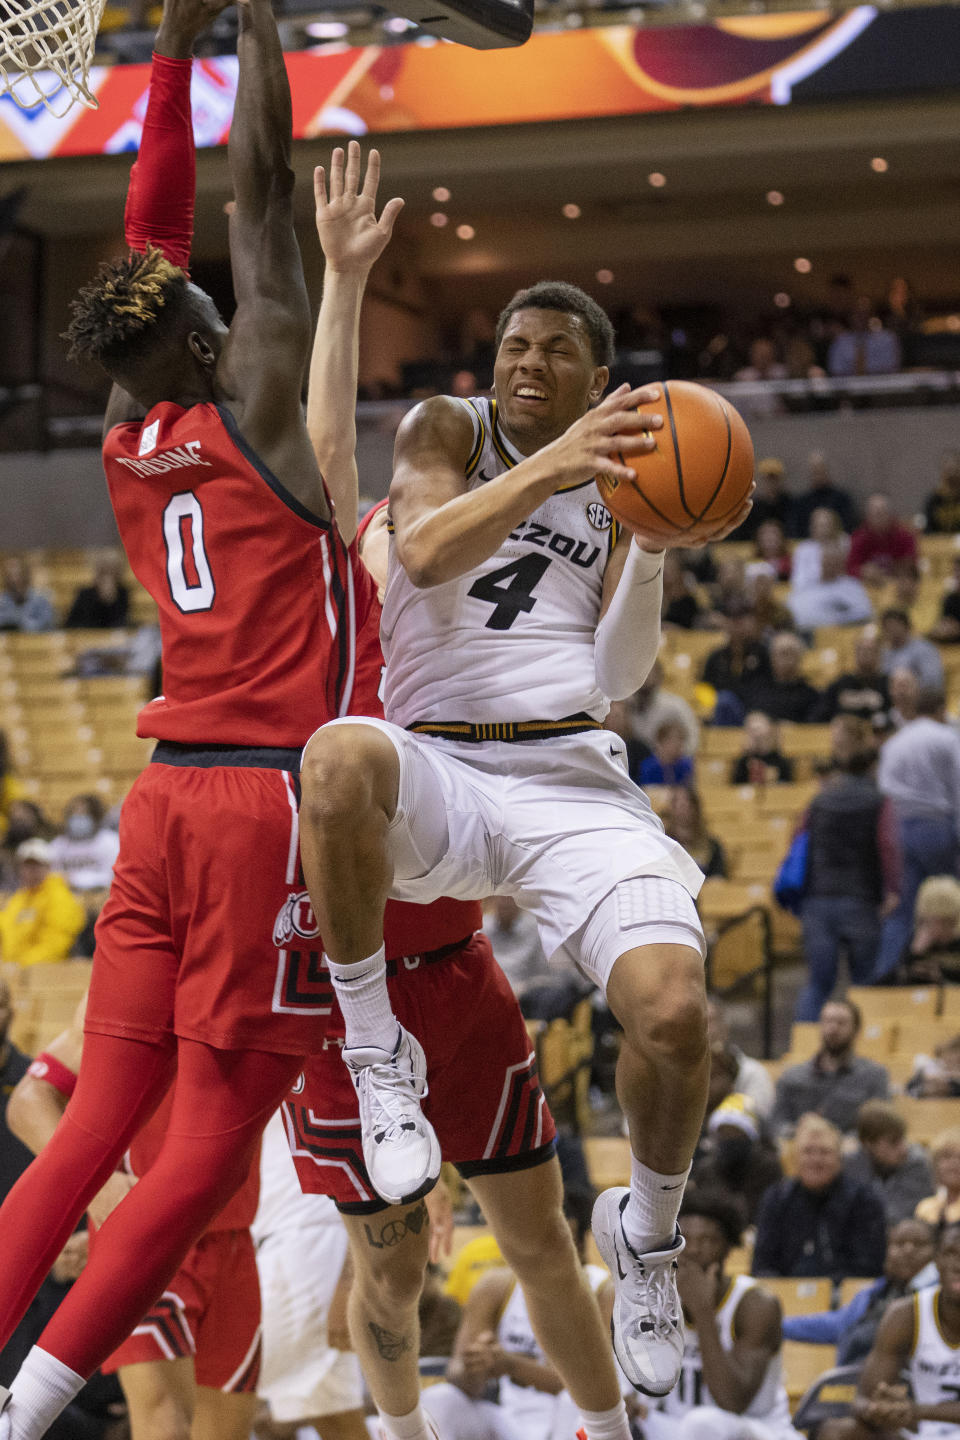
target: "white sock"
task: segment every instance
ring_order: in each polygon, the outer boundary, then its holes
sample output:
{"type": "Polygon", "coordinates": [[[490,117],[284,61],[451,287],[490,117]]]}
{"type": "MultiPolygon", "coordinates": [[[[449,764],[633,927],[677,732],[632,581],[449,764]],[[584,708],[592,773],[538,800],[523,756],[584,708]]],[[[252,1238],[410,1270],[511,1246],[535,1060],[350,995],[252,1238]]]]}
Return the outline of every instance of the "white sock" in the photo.
{"type": "Polygon", "coordinates": [[[56,1419],[79,1392],[85,1383],[82,1377],[46,1351],[33,1345],[11,1386],[11,1401],[0,1417],[1,1433],[13,1440],[40,1440],[56,1419]]]}
{"type": "Polygon", "coordinates": [[[403,1416],[393,1416],[378,1408],[379,1417],[387,1440],[437,1440],[419,1403],[414,1410],[403,1416]]]}
{"type": "Polygon", "coordinates": [[[624,1402],[622,1397],[616,1407],[600,1412],[587,1412],[581,1408],[580,1412],[587,1440],[630,1440],[631,1432],[624,1402]]]}
{"type": "Polygon", "coordinates": [[[344,1019],[347,1049],[375,1047],[392,1054],[398,1040],[398,1025],[393,1013],[386,985],[385,948],[382,944],[375,954],[356,964],[343,965],[326,958],[330,975],[344,1019]]]}
{"type": "Polygon", "coordinates": [[[632,1249],[639,1255],[670,1247],[673,1243],[679,1209],[690,1167],[676,1175],[661,1175],[651,1170],[631,1154],[630,1198],[622,1213],[622,1223],[625,1236],[632,1249]]]}

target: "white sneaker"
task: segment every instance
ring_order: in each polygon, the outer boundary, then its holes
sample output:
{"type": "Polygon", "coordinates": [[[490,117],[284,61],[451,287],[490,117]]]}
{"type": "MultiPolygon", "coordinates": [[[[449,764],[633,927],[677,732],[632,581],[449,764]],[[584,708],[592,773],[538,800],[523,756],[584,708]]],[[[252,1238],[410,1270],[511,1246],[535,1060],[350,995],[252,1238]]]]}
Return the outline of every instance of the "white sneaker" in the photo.
{"type": "Polygon", "coordinates": [[[602,1191],[593,1208],[592,1227],[596,1244],[614,1280],[615,1296],[611,1325],[614,1352],[623,1371],[636,1389],[649,1396],[658,1397],[670,1393],[679,1378],[685,1343],[684,1321],[676,1283],[677,1258],[686,1244],[678,1229],[673,1246],[665,1250],[637,1255],[626,1240],[621,1218],[630,1196],[629,1188],[617,1187],[602,1191]]]}
{"type": "Polygon", "coordinates": [[[440,1146],[432,1127],[421,1112],[420,1099],[427,1094],[426,1059],[418,1040],[399,1025],[399,1040],[392,1054],[378,1048],[345,1048],[342,1053],[358,1094],[364,1163],[375,1191],[390,1204],[408,1204],[426,1194],[438,1180],[441,1164],[440,1146]]]}

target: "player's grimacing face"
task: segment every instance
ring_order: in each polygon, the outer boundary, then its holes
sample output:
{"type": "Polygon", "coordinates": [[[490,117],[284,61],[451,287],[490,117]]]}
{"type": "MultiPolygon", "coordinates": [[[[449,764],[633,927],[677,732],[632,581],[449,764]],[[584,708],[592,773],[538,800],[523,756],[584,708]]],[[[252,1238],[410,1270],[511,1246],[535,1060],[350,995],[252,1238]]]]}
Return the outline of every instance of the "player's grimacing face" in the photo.
{"type": "Polygon", "coordinates": [[[595,365],[588,331],[578,315],[532,307],[516,311],[509,319],[495,360],[494,383],[500,421],[509,438],[525,453],[531,453],[559,436],[601,397],[609,375],[605,367],[595,365]]]}

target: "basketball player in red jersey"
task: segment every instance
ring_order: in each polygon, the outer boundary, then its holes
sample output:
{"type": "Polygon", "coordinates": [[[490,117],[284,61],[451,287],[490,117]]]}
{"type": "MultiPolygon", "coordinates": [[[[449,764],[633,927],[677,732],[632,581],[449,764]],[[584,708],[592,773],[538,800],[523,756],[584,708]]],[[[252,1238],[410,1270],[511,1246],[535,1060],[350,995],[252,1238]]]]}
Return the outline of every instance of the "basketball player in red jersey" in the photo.
{"type": "MultiPolygon", "coordinates": [[[[133,1440],[184,1440],[247,1440],[253,1426],[260,1355],[260,1297],[256,1258],[250,1231],[258,1203],[259,1171],[255,1162],[245,1182],[193,1248],[159,1300],[114,1355],[99,1368],[105,1373],[117,1372],[125,1396],[133,1440]]],[[[35,1059],[11,1096],[6,1117],[13,1132],[37,1155],[49,1143],[76,1084],[82,1061],[84,1000],[70,1026],[35,1059]]],[[[89,1206],[89,1217],[98,1227],[156,1157],[169,1116],[171,1091],[135,1139],[123,1165],[89,1206]]],[[[91,1226],[91,1254],[95,1250],[96,1233],[91,1226]]]]}
{"type": "MultiPolygon", "coordinates": [[[[522,1287],[537,1331],[584,1415],[588,1440],[627,1440],[629,1432],[607,1332],[589,1286],[584,1280],[563,1210],[560,1170],[554,1151],[554,1129],[536,1074],[535,1059],[516,1000],[482,932],[480,903],[441,899],[428,906],[388,903],[385,914],[385,950],[389,997],[400,1024],[417,1032],[426,1053],[431,1085],[424,1107],[446,1158],[465,1176],[522,1287]]],[[[322,1051],[311,1058],[287,1109],[287,1129],[303,1190],[333,1197],[347,1228],[354,1269],[350,1300],[351,1333],[387,1440],[426,1440],[430,1430],[420,1405],[417,1305],[429,1253],[426,1207],[387,1205],[377,1194],[363,1160],[357,1098],[338,1052],[345,1042],[344,1020],[330,992],[331,1017],[322,1051]]],[[[375,225],[373,200],[360,185],[360,146],[351,141],[347,153],[334,151],[328,198],[322,170],[317,173],[317,225],[326,260],[323,302],[315,336],[308,402],[308,429],[344,529],[354,522],[358,484],[354,427],[360,302],[368,272],[384,245],[375,225]]],[[[371,613],[359,636],[352,713],[382,716],[378,592],[387,583],[386,503],[368,514],[359,530],[371,613]]]]}
{"type": "MultiPolygon", "coordinates": [[[[166,693],[142,713],[139,733],[159,739],[154,759],[125,802],[113,890],[101,918],[87,1015],[84,1066],[57,1133],[0,1208],[0,1345],[4,1344],[71,1230],[176,1076],[169,1126],[156,1162],[105,1222],[96,1252],[0,1402],[0,1440],[37,1440],[94,1369],[123,1342],[162,1291],[188,1251],[248,1174],[263,1126],[322,1037],[326,1018],[289,988],[288,952],[272,944],[276,923],[296,888],[298,831],[295,774],[300,748],[319,721],[348,709],[352,675],[354,562],[335,529],[300,409],[299,392],[310,343],[310,315],[292,221],[291,97],[269,0],[250,0],[240,7],[238,93],[229,149],[236,205],[229,225],[237,311],[229,330],[182,269],[187,254],[144,248],[107,267],[77,301],[69,334],[76,355],[100,361],[115,382],[105,424],[105,465],[118,525],[135,572],[160,608],[166,693]]],[[[152,181],[158,194],[188,157],[175,156],[152,181]]]]}

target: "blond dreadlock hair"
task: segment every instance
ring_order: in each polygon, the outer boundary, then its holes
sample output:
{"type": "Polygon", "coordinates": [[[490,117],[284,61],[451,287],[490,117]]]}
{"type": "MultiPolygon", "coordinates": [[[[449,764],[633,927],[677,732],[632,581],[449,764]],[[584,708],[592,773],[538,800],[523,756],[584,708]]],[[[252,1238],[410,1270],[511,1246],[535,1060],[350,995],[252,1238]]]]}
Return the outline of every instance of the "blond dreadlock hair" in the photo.
{"type": "Polygon", "coordinates": [[[158,327],[165,328],[180,307],[176,302],[186,297],[187,278],[184,271],[170,263],[159,249],[149,245],[144,253],[130,251],[126,257],[102,264],[92,284],[81,289],[71,304],[72,321],[62,337],[69,342],[69,359],[102,361],[112,358],[135,359],[139,350],[157,336],[158,327]]]}

